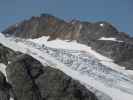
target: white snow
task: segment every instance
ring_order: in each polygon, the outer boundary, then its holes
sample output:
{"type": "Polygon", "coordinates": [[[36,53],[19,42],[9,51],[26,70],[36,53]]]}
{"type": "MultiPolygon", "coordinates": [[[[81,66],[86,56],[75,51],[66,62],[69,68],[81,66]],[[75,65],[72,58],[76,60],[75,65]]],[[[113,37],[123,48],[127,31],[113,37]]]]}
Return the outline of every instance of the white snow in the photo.
{"type": "Polygon", "coordinates": [[[105,25],[102,23],[99,25],[102,27],[105,25]]]}
{"type": "MultiPolygon", "coordinates": [[[[126,67],[120,66],[117,64],[115,64],[113,60],[100,54],[95,51],[91,49],[92,48],[82,44],[80,44],[75,41],[73,41],[67,42],[67,40],[63,41],[64,40],[57,39],[52,41],[48,41],[46,40],[50,37],[43,36],[43,37],[35,39],[30,39],[28,40],[36,43],[40,45],[45,45],[49,47],[56,48],[66,49],[73,50],[77,50],[91,53],[91,54],[101,61],[102,64],[112,68],[113,69],[117,70],[118,71],[122,72],[128,75],[133,75],[133,71],[126,71],[125,68],[126,67]]],[[[110,38],[107,40],[116,40],[116,38],[110,38]]]]}
{"type": "Polygon", "coordinates": [[[64,40],[62,40],[58,39],[50,41],[47,41],[48,37],[44,36],[43,37],[36,39],[30,39],[28,40],[36,43],[40,45],[44,45],[43,44],[49,47],[54,48],[68,49],[71,50],[83,50],[87,51],[91,48],[84,45],[80,44],[79,44],[75,41],[66,42],[69,40],[62,41],[64,40]]]}
{"type": "Polygon", "coordinates": [[[0,71],[6,76],[7,76],[6,73],[6,65],[2,63],[0,63],[0,71]]]}
{"type": "Polygon", "coordinates": [[[12,98],[10,98],[10,100],[15,100],[12,98]]]}
{"type": "Polygon", "coordinates": [[[117,38],[111,37],[102,37],[97,40],[111,41],[120,42],[124,42],[116,39],[117,38]]]}
{"type": "MultiPolygon", "coordinates": [[[[43,64],[46,65],[46,63],[51,67],[58,69],[62,71],[66,74],[70,76],[76,80],[77,80],[82,84],[86,86],[88,89],[88,85],[96,89],[97,90],[101,91],[106,94],[112,98],[112,100],[132,100],[133,98],[133,94],[127,93],[129,92],[124,92],[116,88],[112,87],[110,87],[97,80],[93,79],[95,78],[90,77],[86,74],[81,73],[78,71],[72,69],[68,66],[65,65],[51,56],[46,53],[45,53],[40,50],[33,47],[22,42],[16,42],[11,38],[7,38],[0,34],[0,43],[1,43],[5,46],[16,51],[19,51],[23,53],[26,53],[30,55],[39,61],[43,64]]],[[[127,74],[126,70],[120,66],[114,63],[113,60],[104,56],[103,56],[95,51],[91,49],[91,47],[86,46],[82,44],[80,44],[75,41],[68,42],[61,40],[57,39],[52,41],[47,41],[48,37],[42,37],[38,39],[30,39],[27,41],[31,41],[36,43],[40,45],[45,45],[52,48],[58,48],[70,50],[76,50],[83,51],[87,53],[91,54],[96,58],[104,65],[113,69],[114,70],[122,72],[122,71],[127,74]]],[[[133,85],[123,82],[119,84],[121,85],[120,86],[127,88],[132,90],[133,89],[133,85]]]]}
{"type": "Polygon", "coordinates": [[[102,37],[98,40],[105,40],[116,41],[118,39],[111,37],[102,37]]]}
{"type": "Polygon", "coordinates": [[[8,64],[12,63],[10,62],[12,61],[8,61],[8,64]]]}

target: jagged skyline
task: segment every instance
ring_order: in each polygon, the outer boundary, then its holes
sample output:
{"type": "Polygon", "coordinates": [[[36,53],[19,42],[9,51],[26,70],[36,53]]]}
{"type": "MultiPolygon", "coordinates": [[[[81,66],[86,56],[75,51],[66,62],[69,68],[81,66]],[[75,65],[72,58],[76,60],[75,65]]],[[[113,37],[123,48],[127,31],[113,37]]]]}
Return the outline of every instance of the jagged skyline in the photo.
{"type": "Polygon", "coordinates": [[[24,0],[20,1],[16,0],[8,1],[10,0],[1,0],[0,7],[1,16],[0,17],[0,31],[1,31],[11,25],[24,19],[26,19],[34,15],[36,16],[40,14],[41,13],[47,13],[52,14],[60,18],[68,20],[74,18],[81,20],[96,21],[105,20],[110,22],[114,25],[121,31],[127,32],[128,33],[133,36],[133,28],[132,30],[133,23],[132,16],[133,18],[132,7],[133,3],[132,0],[122,0],[124,1],[118,0],[90,0],[86,1],[80,0],[76,1],[78,0],[44,0],[46,1],[40,0],[35,1],[31,0],[24,0]]]}

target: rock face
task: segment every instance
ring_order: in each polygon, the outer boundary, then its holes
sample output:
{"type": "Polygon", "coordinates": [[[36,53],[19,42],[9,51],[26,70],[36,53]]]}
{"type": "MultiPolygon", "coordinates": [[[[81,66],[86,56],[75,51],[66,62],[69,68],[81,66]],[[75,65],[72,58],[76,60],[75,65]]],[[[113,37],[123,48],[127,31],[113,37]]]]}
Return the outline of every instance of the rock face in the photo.
{"type": "Polygon", "coordinates": [[[9,90],[10,92],[11,87],[6,81],[6,79],[2,72],[0,72],[0,100],[9,100],[10,99],[10,95],[9,90]]]}
{"type": "Polygon", "coordinates": [[[58,38],[68,40],[77,40],[77,42],[90,46],[95,50],[103,55],[104,55],[113,59],[117,63],[124,66],[128,69],[133,69],[133,38],[131,37],[127,34],[123,32],[119,32],[114,26],[109,23],[105,21],[101,21],[93,23],[88,22],[84,22],[76,20],[73,20],[69,22],[62,20],[56,17],[52,16],[48,14],[42,14],[41,16],[37,17],[32,17],[31,19],[23,21],[4,30],[3,33],[7,35],[13,35],[18,37],[27,38],[38,38],[42,36],[49,36],[49,40],[52,40],[58,38]],[[98,40],[99,38],[103,38],[101,37],[111,38],[109,37],[114,38],[123,42],[114,41],[98,40]]]}
{"type": "Polygon", "coordinates": [[[91,92],[79,83],[78,81],[74,80],[60,71],[56,69],[54,69],[48,66],[44,66],[39,62],[30,56],[17,52],[15,52],[7,48],[2,45],[0,45],[0,52],[2,52],[0,56],[1,63],[5,63],[7,66],[6,70],[7,74],[7,78],[9,83],[8,84],[5,77],[1,72],[0,75],[0,100],[9,100],[10,97],[14,98],[14,100],[97,100],[96,96],[91,92]],[[10,63],[6,63],[8,62],[9,59],[10,61],[10,63]]]}
{"type": "MultiPolygon", "coordinates": [[[[15,61],[8,65],[7,70],[7,74],[9,81],[12,85],[18,100],[43,100],[40,95],[39,91],[31,74],[30,69],[31,69],[29,63],[30,63],[32,62],[27,63],[27,61],[30,61],[26,58],[28,57],[23,57],[23,55],[22,55],[19,57],[21,58],[17,57],[18,60],[15,61]]],[[[32,63],[35,67],[39,67],[36,65],[34,65],[34,62],[32,63]]],[[[33,61],[35,60],[31,60],[33,61]]]]}
{"type": "Polygon", "coordinates": [[[42,97],[43,97],[47,100],[88,100],[88,99],[92,100],[96,100],[96,97],[91,92],[86,89],[81,85],[77,81],[73,80],[69,77],[65,75],[61,72],[57,70],[49,68],[50,67],[46,67],[45,69],[44,67],[44,74],[43,74],[36,80],[37,84],[41,84],[39,86],[40,92],[41,90],[42,97]],[[49,84],[52,83],[54,84],[49,84]],[[43,85],[46,84],[45,86],[43,85]]]}
{"type": "Polygon", "coordinates": [[[102,36],[108,37],[111,36],[115,36],[128,37],[128,35],[124,34],[117,34],[119,33],[118,30],[109,23],[104,21],[96,22],[95,23],[83,22],[77,20],[73,20],[69,22],[67,22],[51,15],[47,14],[42,14],[41,16],[37,17],[32,17],[31,19],[22,21],[22,22],[16,24],[4,30],[2,33],[10,35],[13,35],[18,37],[27,38],[37,38],[46,35],[51,37],[51,39],[61,38],[62,39],[74,39],[79,40],[82,38],[87,37],[87,39],[91,39],[93,40],[98,38],[102,36]]]}
{"type": "Polygon", "coordinates": [[[106,41],[107,42],[98,40],[96,41],[91,43],[91,46],[98,52],[102,54],[107,56],[108,57],[112,58],[115,62],[121,65],[126,67],[128,69],[133,70],[133,66],[132,68],[133,64],[133,44],[126,42],[120,42],[106,41]]]}
{"type": "MultiPolygon", "coordinates": [[[[68,40],[72,39],[81,40],[81,38],[85,39],[83,38],[94,40],[99,38],[103,36],[106,37],[115,37],[113,36],[120,38],[120,39],[124,38],[128,38],[130,37],[126,34],[122,32],[120,33],[114,26],[109,23],[105,21],[101,21],[93,23],[88,22],[84,22],[76,20],[73,20],[68,22],[51,15],[47,14],[42,14],[41,16],[37,17],[33,17],[28,20],[25,20],[21,22],[11,26],[4,30],[2,33],[10,35],[13,35],[18,37],[27,38],[37,38],[46,35],[46,36],[50,36],[51,39],[61,38],[62,39],[68,39],[68,40]]],[[[85,41],[87,42],[86,39],[85,41]]]]}
{"type": "Polygon", "coordinates": [[[0,45],[0,63],[3,63],[7,65],[8,63],[9,62],[13,60],[12,58],[20,53],[16,52],[15,52],[10,49],[9,49],[5,47],[1,44],[0,45]]]}
{"type": "Polygon", "coordinates": [[[46,14],[43,14],[39,17],[32,17],[31,19],[27,20],[24,21],[15,25],[14,25],[3,31],[3,33],[11,35],[13,35],[24,38],[37,38],[45,35],[48,36],[48,34],[51,38],[52,39],[56,39],[58,36],[58,38],[67,39],[72,39],[74,38],[73,33],[75,33],[75,30],[80,26],[76,24],[74,25],[70,23],[65,22],[64,20],[60,20],[60,19],[50,15],[46,14]],[[23,34],[20,34],[21,33],[23,34]]]}

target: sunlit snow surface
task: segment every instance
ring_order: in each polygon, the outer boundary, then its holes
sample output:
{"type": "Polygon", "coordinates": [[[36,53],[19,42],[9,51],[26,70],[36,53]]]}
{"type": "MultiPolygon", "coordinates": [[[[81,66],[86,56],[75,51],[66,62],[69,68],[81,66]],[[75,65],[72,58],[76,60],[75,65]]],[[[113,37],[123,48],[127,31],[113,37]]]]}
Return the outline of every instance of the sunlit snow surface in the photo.
{"type": "Polygon", "coordinates": [[[5,38],[1,33],[0,35],[0,42],[7,47],[13,49],[13,50],[22,52],[30,55],[45,65],[47,64],[52,67],[58,69],[62,71],[66,74],[77,80],[87,88],[92,87],[96,90],[100,91],[105,94],[109,96],[114,100],[133,100],[133,81],[129,76],[129,75],[133,75],[131,70],[130,74],[129,72],[123,69],[125,68],[118,65],[113,63],[113,60],[103,56],[100,54],[91,49],[91,48],[84,45],[80,44],[75,41],[69,42],[64,41],[59,39],[51,41],[47,41],[48,37],[44,37],[37,39],[33,40],[33,39],[26,40],[17,38],[5,38]]]}

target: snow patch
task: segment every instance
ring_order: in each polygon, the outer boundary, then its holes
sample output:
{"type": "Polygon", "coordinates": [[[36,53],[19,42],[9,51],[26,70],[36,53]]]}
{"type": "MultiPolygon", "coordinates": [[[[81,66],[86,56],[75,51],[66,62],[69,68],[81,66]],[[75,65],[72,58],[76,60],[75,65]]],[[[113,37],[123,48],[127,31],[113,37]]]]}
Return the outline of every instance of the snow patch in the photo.
{"type": "Polygon", "coordinates": [[[15,100],[12,98],[10,98],[10,100],[15,100]]]}
{"type": "Polygon", "coordinates": [[[111,37],[102,37],[97,40],[111,41],[120,42],[124,42],[116,39],[117,38],[111,37]]]}
{"type": "Polygon", "coordinates": [[[102,27],[105,25],[102,23],[99,25],[102,27]]]}
{"type": "Polygon", "coordinates": [[[40,45],[44,45],[52,48],[56,48],[60,49],[58,48],[62,49],[77,50],[85,50],[85,51],[90,49],[91,48],[84,45],[80,44],[75,41],[71,41],[69,43],[68,40],[64,40],[66,41],[58,39],[50,41],[47,41],[48,37],[44,36],[43,37],[36,39],[29,39],[29,41],[31,41],[40,45]]]}
{"type": "Polygon", "coordinates": [[[7,76],[6,71],[6,65],[2,63],[0,63],[0,71],[6,76],[7,76]]]}
{"type": "Polygon", "coordinates": [[[12,63],[10,62],[12,61],[8,61],[8,64],[12,63]]]}

